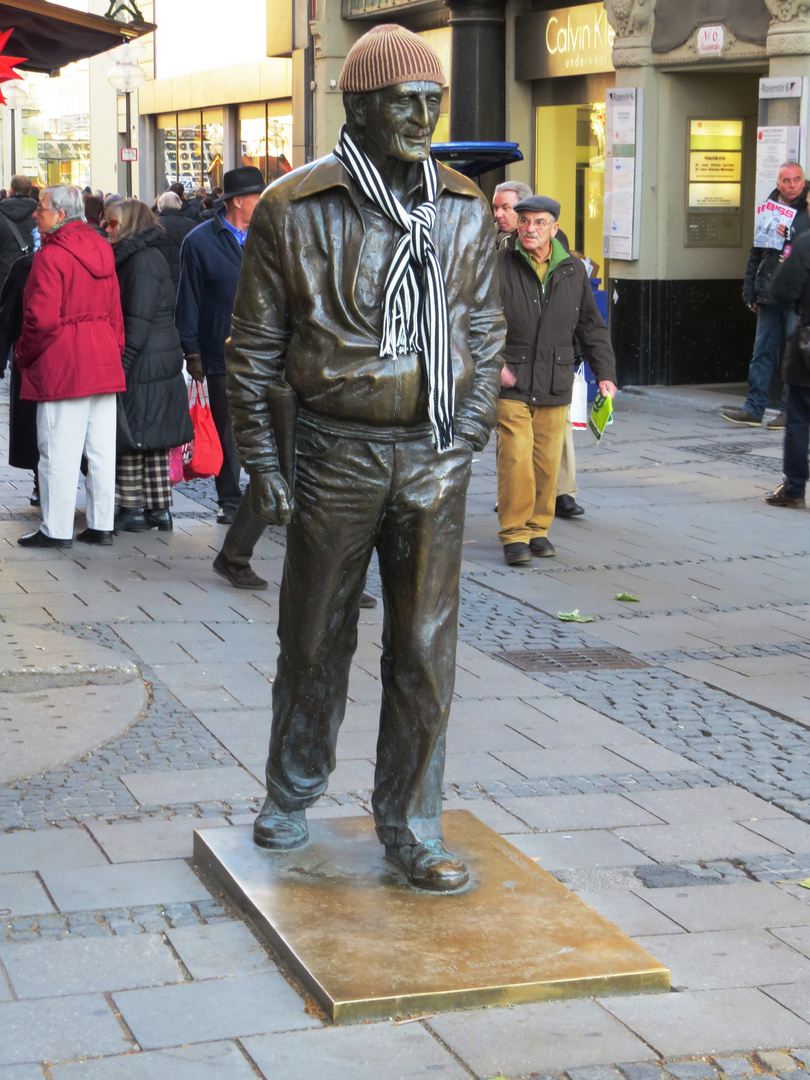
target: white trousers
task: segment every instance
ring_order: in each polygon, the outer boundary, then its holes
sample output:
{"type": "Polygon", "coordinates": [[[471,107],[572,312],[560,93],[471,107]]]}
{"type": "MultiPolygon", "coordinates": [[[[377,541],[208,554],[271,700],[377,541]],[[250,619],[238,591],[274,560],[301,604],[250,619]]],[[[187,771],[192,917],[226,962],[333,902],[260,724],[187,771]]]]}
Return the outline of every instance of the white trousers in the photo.
{"type": "Polygon", "coordinates": [[[112,531],[114,518],[116,441],[116,394],[105,394],[79,398],[37,403],[37,433],[40,458],[38,473],[43,523],[41,529],[45,535],[58,539],[72,539],[77,488],[82,454],[87,458],[88,470],[86,481],[86,516],[88,528],[112,531]]]}

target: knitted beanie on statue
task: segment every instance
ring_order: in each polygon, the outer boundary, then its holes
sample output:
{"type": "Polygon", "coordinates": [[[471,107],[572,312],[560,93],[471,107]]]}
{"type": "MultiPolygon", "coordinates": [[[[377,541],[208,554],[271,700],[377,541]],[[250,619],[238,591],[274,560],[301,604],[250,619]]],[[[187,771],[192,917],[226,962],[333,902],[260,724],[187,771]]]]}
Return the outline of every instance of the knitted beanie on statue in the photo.
{"type": "Polygon", "coordinates": [[[345,92],[370,92],[401,83],[422,80],[444,85],[445,78],[439,58],[435,51],[417,35],[397,24],[384,24],[375,27],[357,40],[348,53],[338,83],[338,88],[345,92]]]}

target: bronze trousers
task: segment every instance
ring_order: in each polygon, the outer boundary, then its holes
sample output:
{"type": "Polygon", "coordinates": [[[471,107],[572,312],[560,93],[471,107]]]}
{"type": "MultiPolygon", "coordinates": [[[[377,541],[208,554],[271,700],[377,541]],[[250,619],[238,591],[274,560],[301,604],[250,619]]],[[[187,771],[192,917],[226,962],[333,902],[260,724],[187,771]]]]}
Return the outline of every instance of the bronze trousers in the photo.
{"type": "Polygon", "coordinates": [[[372,805],[378,837],[386,845],[408,844],[441,837],[440,813],[447,722],[454,688],[461,556],[466,498],[471,469],[471,449],[461,444],[442,454],[433,448],[429,428],[379,428],[324,419],[301,413],[296,436],[295,515],[287,530],[287,545],[280,596],[278,671],[273,687],[273,719],[266,773],[268,791],[285,810],[305,809],[324,793],[336,760],[336,741],[345,712],[351,660],[356,647],[359,603],[372,553],[377,550],[384,607],[381,665],[381,710],[372,805]]]}

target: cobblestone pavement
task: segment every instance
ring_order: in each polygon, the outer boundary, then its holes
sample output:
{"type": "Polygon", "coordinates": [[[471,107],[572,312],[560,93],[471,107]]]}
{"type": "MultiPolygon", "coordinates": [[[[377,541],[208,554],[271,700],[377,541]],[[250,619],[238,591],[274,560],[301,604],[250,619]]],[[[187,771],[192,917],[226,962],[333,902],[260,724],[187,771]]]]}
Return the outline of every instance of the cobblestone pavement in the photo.
{"type": "MultiPolygon", "coordinates": [[[[762,429],[745,440],[715,412],[720,398],[702,390],[621,394],[614,427],[600,448],[577,441],[583,519],[553,524],[558,556],[523,572],[505,568],[495,538],[492,447],[476,461],[467,522],[456,699],[449,737],[445,793],[448,808],[466,808],[544,866],[672,968],[673,994],[598,998],[451,1013],[416,1020],[331,1028],[190,857],[192,829],[247,824],[261,802],[283,541],[282,530],[269,530],[257,549],[256,566],[272,583],[267,593],[237,593],[213,575],[209,565],[224,533],[212,521],[216,504],[212,482],[197,481],[176,491],[174,535],[120,536],[111,549],[26,553],[14,541],[38,516],[28,504],[28,477],[0,467],[0,622],[59,630],[73,640],[106,646],[136,663],[150,692],[146,711],[93,751],[0,786],[0,1031],[0,1080],[111,1080],[305,1075],[313,1080],[543,1076],[571,1080],[699,1080],[765,1074],[806,1079],[810,1061],[810,962],[810,840],[810,768],[804,740],[810,721],[810,589],[806,514],[767,509],[760,497],[778,478],[781,437],[762,429]],[[585,657],[575,670],[527,671],[500,654],[531,651],[559,660],[568,650],[585,657]],[[556,614],[577,608],[594,622],[561,622],[556,614]],[[608,649],[617,667],[600,667],[608,649]]],[[[313,817],[368,814],[372,780],[381,612],[363,613],[337,770],[313,817]]],[[[367,587],[380,596],[375,566],[367,587]]]]}

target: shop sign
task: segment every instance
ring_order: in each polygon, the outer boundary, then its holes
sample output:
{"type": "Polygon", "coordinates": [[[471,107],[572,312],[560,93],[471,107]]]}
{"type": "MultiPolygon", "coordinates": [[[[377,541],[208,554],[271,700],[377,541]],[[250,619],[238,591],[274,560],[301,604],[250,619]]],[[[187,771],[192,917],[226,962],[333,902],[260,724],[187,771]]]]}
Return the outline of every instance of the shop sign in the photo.
{"type": "Polygon", "coordinates": [[[519,80],[531,80],[540,78],[613,71],[612,48],[615,34],[608,22],[604,5],[600,2],[580,6],[524,15],[516,18],[515,73],[519,80]]]}
{"type": "Polygon", "coordinates": [[[697,50],[699,55],[718,55],[722,53],[725,42],[725,28],[721,25],[703,26],[698,29],[697,34],[697,50]]]}

